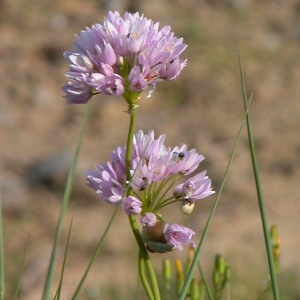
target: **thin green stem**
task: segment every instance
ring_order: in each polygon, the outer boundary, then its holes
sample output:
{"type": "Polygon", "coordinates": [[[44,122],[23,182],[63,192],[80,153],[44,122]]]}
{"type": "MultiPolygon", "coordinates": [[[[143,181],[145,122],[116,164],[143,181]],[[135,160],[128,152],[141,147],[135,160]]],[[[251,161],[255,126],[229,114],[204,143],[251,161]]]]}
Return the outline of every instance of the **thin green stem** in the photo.
{"type": "MultiPolygon", "coordinates": [[[[136,220],[133,215],[130,215],[129,218],[130,224],[135,237],[139,247],[140,252],[139,254],[142,259],[143,259],[148,275],[151,285],[154,298],[154,300],[160,300],[160,294],[157,282],[155,273],[148,253],[143,240],[140,233],[136,220]]],[[[144,288],[146,289],[145,285],[144,288]]]]}
{"type": "Polygon", "coordinates": [[[60,300],[62,287],[64,273],[66,264],[68,251],[69,247],[69,245],[71,234],[72,226],[73,222],[73,218],[72,217],[71,221],[68,234],[67,241],[65,249],[64,260],[63,259],[61,274],[59,283],[57,291],[55,296],[54,299],[60,300]]]}
{"type": "Polygon", "coordinates": [[[141,257],[141,253],[139,253],[139,273],[141,281],[143,285],[143,286],[148,298],[148,300],[154,300],[154,297],[150,287],[147,280],[145,272],[145,266],[143,258],[141,257]]]}
{"type": "Polygon", "coordinates": [[[177,201],[177,199],[173,200],[171,200],[175,198],[172,196],[166,199],[164,199],[164,198],[171,189],[172,189],[176,182],[180,177],[180,175],[178,176],[170,176],[161,183],[154,196],[154,199],[157,199],[159,195],[162,191],[163,193],[156,202],[158,203],[153,207],[153,210],[157,211],[163,207],[177,201]],[[174,181],[166,188],[166,186],[172,179],[174,181]],[[165,188],[165,189],[164,192],[163,190],[165,188]]]}
{"type": "MultiPolygon", "coordinates": [[[[133,215],[129,215],[129,219],[132,230],[139,247],[140,252],[140,256],[143,260],[145,264],[149,279],[151,284],[153,296],[154,296],[154,300],[160,300],[160,294],[156,278],[153,267],[143,240],[141,235],[135,218],[133,215]]],[[[136,115],[135,104],[129,104],[130,123],[129,128],[127,140],[126,155],[126,177],[128,184],[131,180],[131,163],[132,153],[133,139],[136,121],[136,115]]],[[[133,190],[129,189],[127,195],[131,195],[133,190]]],[[[145,291],[148,287],[144,285],[145,291]]],[[[143,285],[145,283],[142,281],[143,285]]]]}
{"type": "Polygon", "coordinates": [[[131,178],[131,172],[130,174],[131,169],[132,151],[133,139],[136,122],[136,110],[134,107],[134,105],[130,105],[129,107],[130,121],[129,129],[127,138],[126,155],[126,176],[127,182],[130,182],[131,178]]]}
{"type": "MultiPolygon", "coordinates": [[[[259,175],[258,166],[255,153],[255,149],[252,132],[250,118],[247,113],[246,120],[248,135],[249,144],[251,155],[253,169],[255,180],[259,206],[260,210],[261,218],[263,228],[265,243],[267,254],[270,274],[272,286],[273,295],[275,300],[280,300],[278,288],[275,268],[272,250],[271,240],[270,239],[267,219],[265,207],[262,192],[259,175]]],[[[246,94],[246,90],[244,80],[241,59],[239,55],[239,60],[240,72],[242,83],[242,88],[244,103],[245,110],[248,110],[248,102],[246,94]]]]}

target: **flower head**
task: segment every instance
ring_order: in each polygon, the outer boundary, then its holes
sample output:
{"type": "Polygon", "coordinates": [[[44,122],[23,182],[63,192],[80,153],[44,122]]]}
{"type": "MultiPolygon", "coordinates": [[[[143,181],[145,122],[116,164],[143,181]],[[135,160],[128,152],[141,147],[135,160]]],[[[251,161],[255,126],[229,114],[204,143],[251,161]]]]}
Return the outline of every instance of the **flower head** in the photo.
{"type": "Polygon", "coordinates": [[[171,80],[177,77],[186,64],[186,60],[182,61],[179,57],[188,45],[183,43],[182,38],[176,38],[169,25],[159,29],[159,23],[155,23],[150,19],[148,19],[138,13],[131,14],[126,12],[122,18],[118,12],[108,12],[102,24],[95,24],[91,28],[87,28],[77,35],[71,51],[64,52],[64,57],[70,61],[69,71],[65,74],[70,80],[63,87],[68,103],[87,103],[93,94],[101,93],[108,95],[122,95],[125,97],[126,92],[135,92],[138,94],[149,87],[153,87],[158,83],[164,80],[171,80]]]}
{"type": "Polygon", "coordinates": [[[150,131],[146,134],[140,131],[133,136],[132,153],[130,169],[131,178],[127,181],[126,170],[126,146],[116,148],[111,154],[111,161],[103,165],[95,164],[95,170],[86,171],[88,186],[95,190],[100,198],[109,203],[116,204],[122,201],[122,209],[128,215],[141,215],[140,221],[143,227],[142,236],[149,251],[163,253],[177,249],[182,250],[182,243],[193,246],[195,245],[192,238],[195,233],[190,229],[177,224],[169,225],[165,222],[160,212],[161,208],[181,200],[184,213],[188,214],[192,212],[197,201],[214,193],[211,188],[211,181],[206,175],[206,171],[198,173],[181,184],[177,184],[180,177],[186,176],[197,169],[204,157],[197,153],[195,149],[188,150],[186,145],[172,149],[165,146],[165,134],[155,138],[154,132],[150,131]],[[130,195],[126,195],[127,188],[131,190],[130,195]],[[173,189],[173,194],[168,193],[173,189]]]}

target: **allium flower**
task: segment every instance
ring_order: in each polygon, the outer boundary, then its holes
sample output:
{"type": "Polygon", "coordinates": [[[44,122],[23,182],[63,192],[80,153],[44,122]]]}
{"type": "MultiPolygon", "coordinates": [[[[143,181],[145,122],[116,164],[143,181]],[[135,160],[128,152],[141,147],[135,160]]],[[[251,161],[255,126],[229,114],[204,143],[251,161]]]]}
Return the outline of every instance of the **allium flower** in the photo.
{"type": "Polygon", "coordinates": [[[195,233],[194,231],[186,227],[176,224],[172,224],[166,228],[165,233],[166,242],[173,245],[176,249],[182,250],[183,248],[181,244],[182,243],[186,244],[190,246],[195,247],[195,244],[191,238],[195,233]]]}
{"type": "Polygon", "coordinates": [[[99,197],[105,201],[114,204],[118,204],[121,200],[125,190],[121,182],[119,182],[118,177],[112,165],[108,162],[106,165],[102,165],[96,164],[95,167],[96,171],[90,170],[86,171],[87,181],[88,186],[89,186],[96,191],[99,197]]]}
{"type": "Polygon", "coordinates": [[[185,200],[191,203],[206,197],[210,195],[215,193],[211,188],[211,180],[206,175],[206,171],[203,171],[190,178],[184,183],[178,185],[174,190],[174,196],[178,198],[182,198],[182,200],[185,200]]]}
{"type": "Polygon", "coordinates": [[[144,225],[142,226],[153,227],[156,225],[157,220],[155,214],[148,212],[143,216],[141,217],[140,222],[144,225]]]}
{"type": "MultiPolygon", "coordinates": [[[[171,175],[179,174],[184,176],[195,170],[203,159],[203,156],[197,153],[195,149],[188,151],[186,145],[182,145],[180,148],[176,147],[172,150],[171,148],[166,148],[164,144],[165,135],[162,135],[155,139],[153,130],[146,134],[139,130],[134,136],[131,166],[131,171],[132,179],[129,183],[135,192],[140,192],[145,190],[153,183],[158,183],[166,179],[171,175]]],[[[87,171],[87,175],[88,185],[94,189],[101,198],[110,203],[118,203],[124,194],[126,182],[126,174],[125,161],[126,147],[119,147],[111,153],[112,162],[105,165],[95,165],[96,171],[87,171]]],[[[175,189],[174,194],[175,198],[181,198],[193,202],[212,194],[211,182],[204,171],[189,179],[183,184],[178,185],[175,189]]]]}
{"type": "Polygon", "coordinates": [[[159,29],[159,23],[155,23],[151,20],[146,18],[138,13],[132,14],[126,12],[123,18],[116,12],[108,12],[102,24],[95,24],[91,28],[87,28],[78,35],[76,35],[76,40],[73,45],[72,50],[64,53],[65,58],[70,62],[69,71],[65,74],[70,80],[63,87],[68,103],[86,103],[92,95],[99,93],[107,95],[124,95],[128,92],[134,92],[139,93],[149,87],[153,87],[159,82],[166,80],[171,80],[177,77],[186,64],[186,60],[183,61],[178,58],[187,47],[182,38],[176,38],[169,25],[159,29]]]}
{"type": "Polygon", "coordinates": [[[204,171],[195,175],[173,188],[179,177],[185,176],[196,170],[204,157],[197,153],[195,149],[189,150],[184,144],[180,147],[168,148],[164,145],[165,135],[160,135],[156,140],[152,130],[146,134],[139,130],[133,137],[130,180],[126,178],[126,146],[116,148],[111,154],[111,161],[103,165],[95,164],[95,170],[86,171],[88,186],[95,190],[100,198],[109,203],[116,204],[122,201],[122,209],[128,215],[141,215],[140,221],[143,226],[142,237],[149,251],[163,253],[176,249],[183,250],[182,243],[195,246],[192,238],[195,233],[190,229],[177,224],[169,225],[164,221],[160,212],[161,208],[181,200],[184,213],[189,214],[193,211],[196,201],[214,193],[211,188],[211,181],[204,171]],[[126,197],[126,188],[130,188],[131,194],[126,197]],[[168,194],[173,189],[173,195],[168,194]]]}
{"type": "Polygon", "coordinates": [[[154,137],[154,132],[153,130],[149,131],[147,135],[145,134],[140,130],[134,135],[133,142],[134,156],[148,160],[150,159],[150,157],[154,154],[158,156],[164,151],[165,151],[164,141],[166,137],[166,135],[165,134],[161,135],[156,140],[154,137]]]}
{"type": "Polygon", "coordinates": [[[137,215],[141,213],[142,209],[142,202],[138,199],[136,197],[130,196],[124,199],[122,203],[122,208],[127,215],[137,215]]]}
{"type": "Polygon", "coordinates": [[[188,175],[195,171],[199,165],[204,159],[204,157],[203,156],[198,154],[195,149],[193,149],[189,151],[187,151],[187,145],[183,144],[180,148],[176,147],[172,150],[168,166],[168,172],[171,174],[175,174],[180,173],[184,175],[188,175]]]}

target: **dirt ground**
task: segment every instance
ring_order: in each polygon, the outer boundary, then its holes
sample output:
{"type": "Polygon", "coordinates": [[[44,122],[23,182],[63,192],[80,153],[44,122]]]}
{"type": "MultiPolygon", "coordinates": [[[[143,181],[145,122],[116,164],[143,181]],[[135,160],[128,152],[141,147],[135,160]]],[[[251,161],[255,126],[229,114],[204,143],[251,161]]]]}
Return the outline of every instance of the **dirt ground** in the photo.
{"type": "MultiPolygon", "coordinates": [[[[162,25],[170,24],[177,37],[183,37],[188,46],[185,56],[188,60],[188,65],[176,81],[158,85],[152,99],[141,98],[136,129],[147,131],[154,129],[157,135],[167,133],[166,145],[173,146],[186,143],[207,158],[200,168],[206,168],[213,182],[214,189],[218,191],[244,113],[238,62],[238,51],[242,60],[248,96],[253,95],[250,112],[269,225],[276,224],[279,229],[281,247],[279,284],[282,299],[300,299],[300,240],[299,236],[300,222],[300,133],[300,1],[235,0],[187,1],[139,1],[138,10],[162,25]]],[[[75,33],[102,20],[108,9],[119,9],[122,14],[128,4],[123,2],[31,0],[1,0],[0,5],[0,107],[1,175],[5,266],[7,299],[11,299],[19,277],[22,259],[27,244],[25,267],[21,285],[22,295],[19,299],[30,300],[41,299],[42,292],[65,183],[85,111],[86,105],[66,105],[61,89],[66,79],[64,75],[69,65],[61,54],[71,48],[75,33]]],[[[231,265],[233,277],[231,285],[232,299],[256,299],[258,291],[264,288],[268,279],[266,255],[246,133],[244,130],[218,207],[200,258],[209,278],[216,252],[223,254],[231,265]]],[[[65,222],[58,255],[55,285],[57,284],[69,225],[73,217],[73,227],[63,289],[63,299],[70,299],[113,212],[113,207],[101,202],[85,184],[84,170],[91,168],[95,162],[102,163],[109,159],[110,152],[117,146],[125,144],[129,116],[123,112],[127,108],[122,98],[100,96],[95,97],[79,161],[74,189],[65,222]]],[[[87,280],[81,299],[130,299],[125,292],[136,287],[136,265],[137,252],[127,219],[120,213],[87,280]]],[[[197,232],[196,241],[200,238],[215,198],[211,197],[197,204],[194,214],[187,218],[187,224],[197,232]]],[[[167,255],[151,255],[158,272],[163,257],[185,258],[185,252],[177,251],[167,255]]],[[[164,212],[169,222],[181,222],[176,210],[164,212]]]]}

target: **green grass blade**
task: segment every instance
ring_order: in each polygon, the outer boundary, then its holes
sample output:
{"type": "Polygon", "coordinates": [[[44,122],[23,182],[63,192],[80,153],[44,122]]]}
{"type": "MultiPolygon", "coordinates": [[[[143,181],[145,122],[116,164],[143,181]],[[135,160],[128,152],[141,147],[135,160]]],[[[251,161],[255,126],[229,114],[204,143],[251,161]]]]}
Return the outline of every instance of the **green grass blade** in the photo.
{"type": "Polygon", "coordinates": [[[55,299],[59,300],[60,298],[62,285],[64,273],[67,257],[68,250],[72,227],[73,222],[73,218],[72,218],[69,229],[67,240],[65,251],[64,258],[62,266],[61,275],[59,284],[56,295],[55,295],[54,299],[57,300],[55,299]]]}
{"type": "Polygon", "coordinates": [[[57,250],[58,245],[63,223],[64,218],[69,201],[73,185],[78,158],[82,143],[85,130],[91,109],[91,105],[92,101],[90,101],[87,107],[82,126],[78,141],[75,152],[74,158],[70,169],[68,178],[63,198],[62,202],[61,211],[58,222],[55,235],[53,247],[49,266],[44,288],[42,300],[51,300],[51,295],[50,297],[52,283],[53,279],[54,268],[57,250]]]}
{"type": "Polygon", "coordinates": [[[72,300],[74,300],[78,299],[78,297],[82,289],[84,283],[90,270],[94,263],[98,255],[99,254],[105,239],[117,215],[121,206],[122,202],[123,201],[120,201],[113,214],[101,238],[99,242],[87,268],[75,292],[72,298],[72,300]]]}
{"type": "Polygon", "coordinates": [[[181,292],[179,296],[179,300],[184,300],[186,295],[193,276],[194,271],[196,267],[197,263],[199,257],[210,226],[213,217],[219,201],[221,194],[223,190],[228,173],[237,148],[238,143],[242,130],[244,124],[246,119],[247,111],[246,112],[242,122],[240,126],[230,158],[226,169],[223,177],[219,191],[214,202],[213,207],[210,214],[204,230],[203,234],[196,250],[194,258],[189,271],[185,280],[184,285],[181,292]]]}
{"type": "Polygon", "coordinates": [[[14,300],[17,300],[20,295],[19,294],[21,283],[22,278],[24,270],[26,254],[27,254],[27,250],[29,245],[30,238],[30,234],[28,234],[28,238],[27,239],[25,248],[24,252],[20,269],[20,273],[18,283],[15,291],[14,300]]]}
{"type": "MultiPolygon", "coordinates": [[[[269,232],[266,213],[262,192],[259,175],[258,166],[256,158],[255,149],[251,127],[251,124],[249,114],[247,114],[246,120],[248,135],[249,144],[251,155],[253,169],[258,199],[263,229],[266,248],[268,260],[270,274],[274,299],[276,300],[280,299],[279,294],[276,275],[273,257],[271,241],[269,236],[269,232]]],[[[248,110],[248,104],[244,79],[243,74],[242,65],[240,55],[239,57],[239,62],[242,85],[243,98],[244,102],[245,110],[248,110]]]]}
{"type": "Polygon", "coordinates": [[[0,183],[0,300],[4,300],[5,292],[5,286],[4,267],[4,262],[3,245],[3,239],[2,220],[2,209],[1,190],[1,180],[0,183]]]}

